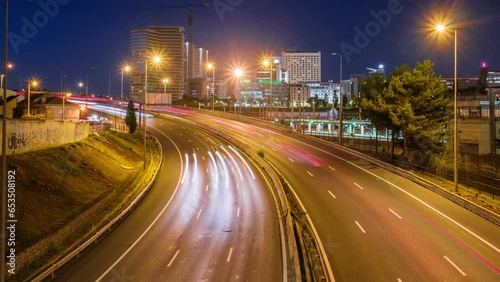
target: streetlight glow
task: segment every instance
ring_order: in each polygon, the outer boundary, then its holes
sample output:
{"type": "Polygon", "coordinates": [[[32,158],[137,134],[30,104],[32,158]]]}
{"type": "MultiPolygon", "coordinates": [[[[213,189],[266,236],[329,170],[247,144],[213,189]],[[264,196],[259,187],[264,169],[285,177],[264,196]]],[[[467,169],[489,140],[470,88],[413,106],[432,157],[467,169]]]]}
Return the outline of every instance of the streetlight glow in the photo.
{"type": "Polygon", "coordinates": [[[213,62],[208,62],[207,65],[207,69],[212,71],[212,81],[213,85],[212,102],[212,109],[214,112],[215,108],[215,63],[213,62]]]}
{"type": "MultiPolygon", "coordinates": [[[[145,82],[144,89],[143,111],[143,117],[144,139],[144,160],[143,169],[146,170],[146,162],[147,158],[146,155],[147,151],[146,142],[147,129],[146,124],[146,108],[148,85],[148,61],[152,58],[147,55],[146,53],[145,62],[145,75],[144,84],[145,82]]],[[[153,64],[156,65],[160,64],[161,61],[162,63],[162,57],[158,55],[153,55],[152,60],[153,64]]]]}
{"type": "MultiPolygon", "coordinates": [[[[458,42],[457,29],[452,27],[454,36],[454,82],[453,86],[454,90],[453,106],[454,112],[453,118],[454,122],[453,131],[453,156],[454,176],[454,180],[455,192],[459,193],[458,192],[458,128],[458,124],[457,117],[458,113],[457,108],[457,87],[458,89],[457,80],[457,51],[458,47],[457,42],[458,42]]],[[[446,26],[442,24],[436,24],[435,30],[441,33],[447,30],[446,26]]]]}
{"type": "Polygon", "coordinates": [[[39,84],[39,81],[36,79],[31,79],[28,83],[28,89],[27,94],[28,98],[27,103],[27,115],[29,118],[30,114],[30,106],[31,100],[30,102],[31,90],[32,85],[35,89],[39,84]]]}

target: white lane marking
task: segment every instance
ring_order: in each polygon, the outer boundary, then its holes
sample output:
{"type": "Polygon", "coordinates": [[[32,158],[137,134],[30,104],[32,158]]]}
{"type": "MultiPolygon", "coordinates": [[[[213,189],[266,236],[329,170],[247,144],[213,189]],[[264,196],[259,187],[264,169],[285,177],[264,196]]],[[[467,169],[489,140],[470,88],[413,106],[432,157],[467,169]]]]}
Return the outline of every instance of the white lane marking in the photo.
{"type": "Polygon", "coordinates": [[[402,282],[402,279],[398,278],[397,280],[398,282],[402,282]]]}
{"type": "Polygon", "coordinates": [[[240,215],[240,208],[237,208],[237,217],[241,216],[240,215]]]}
{"type": "Polygon", "coordinates": [[[200,209],[197,215],[196,219],[198,219],[200,217],[202,210],[203,209],[200,209]]]}
{"type": "Polygon", "coordinates": [[[294,162],[294,160],[290,158],[287,159],[290,160],[292,162],[294,162]]]}
{"type": "Polygon", "coordinates": [[[174,256],[171,260],[167,266],[168,267],[170,267],[176,258],[180,251],[181,250],[177,250],[177,251],[174,256]]]}
{"type": "Polygon", "coordinates": [[[460,272],[463,276],[467,276],[465,272],[464,272],[452,261],[446,256],[444,256],[445,259],[460,272]]]}
{"type": "Polygon", "coordinates": [[[207,175],[209,173],[209,169],[208,168],[206,169],[207,175]]]}
{"type": "Polygon", "coordinates": [[[239,190],[240,189],[239,184],[238,182],[237,184],[237,190],[239,190]]]}
{"type": "Polygon", "coordinates": [[[313,174],[308,171],[307,172],[312,178],[313,176],[313,174]]]}
{"type": "MultiPolygon", "coordinates": [[[[178,182],[174,191],[171,197],[166,204],[155,218],[142,234],[137,239],[108,269],[106,269],[102,275],[96,279],[96,282],[99,282],[126,256],[138,243],[147,233],[163,214],[175,196],[180,186],[180,182],[178,182]]],[[[179,149],[173,140],[162,132],[154,127],[151,127],[167,138],[175,146],[179,156],[181,163],[181,172],[184,165],[182,161],[182,155],[179,149]]],[[[181,175],[178,176],[181,177],[181,175]]]]}
{"type": "Polygon", "coordinates": [[[274,148],[271,149],[276,152],[278,151],[274,148]]]}
{"type": "Polygon", "coordinates": [[[233,247],[231,247],[229,251],[229,253],[227,257],[227,260],[225,261],[229,262],[231,258],[233,250],[233,247]]]}
{"type": "Polygon", "coordinates": [[[356,224],[360,229],[363,233],[367,233],[366,232],[362,227],[356,220],[355,222],[356,224]]]}
{"type": "Polygon", "coordinates": [[[328,191],[328,192],[332,197],[336,199],[335,195],[330,191],[328,191]]]}
{"type": "Polygon", "coordinates": [[[336,171],[335,168],[334,168],[330,166],[327,167],[334,171],[336,171]]]}
{"type": "Polygon", "coordinates": [[[438,214],[444,218],[448,220],[460,228],[461,228],[500,254],[500,249],[473,232],[453,219],[424,201],[416,196],[387,180],[364,168],[359,166],[352,162],[333,154],[329,152],[318,148],[304,142],[300,141],[287,137],[287,138],[322,152],[345,162],[374,177],[378,180],[383,181],[397,189],[424,205],[438,214]]]}
{"type": "Polygon", "coordinates": [[[192,142],[189,138],[188,141],[189,143],[193,143],[192,142]]]}
{"type": "Polygon", "coordinates": [[[353,184],[355,185],[362,190],[365,189],[356,183],[353,184]]]}
{"type": "Polygon", "coordinates": [[[209,187],[209,185],[206,185],[206,187],[205,191],[208,191],[209,187]]]}
{"type": "MultiPolygon", "coordinates": [[[[201,150],[197,147],[195,147],[197,151],[201,150]]],[[[204,161],[204,156],[203,159],[204,161]]]]}
{"type": "Polygon", "coordinates": [[[402,219],[402,217],[400,216],[395,212],[391,209],[389,208],[388,210],[392,213],[397,217],[400,219],[402,219]]]}

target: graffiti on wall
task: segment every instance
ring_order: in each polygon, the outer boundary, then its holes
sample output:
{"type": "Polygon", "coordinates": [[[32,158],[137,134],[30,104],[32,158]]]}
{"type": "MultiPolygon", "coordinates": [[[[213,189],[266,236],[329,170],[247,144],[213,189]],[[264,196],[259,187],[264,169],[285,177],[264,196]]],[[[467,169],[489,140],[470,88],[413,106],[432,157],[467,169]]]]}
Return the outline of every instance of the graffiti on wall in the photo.
{"type": "Polygon", "coordinates": [[[8,150],[14,153],[17,152],[21,152],[27,149],[28,147],[29,142],[27,134],[22,130],[13,130],[8,137],[8,150]]]}

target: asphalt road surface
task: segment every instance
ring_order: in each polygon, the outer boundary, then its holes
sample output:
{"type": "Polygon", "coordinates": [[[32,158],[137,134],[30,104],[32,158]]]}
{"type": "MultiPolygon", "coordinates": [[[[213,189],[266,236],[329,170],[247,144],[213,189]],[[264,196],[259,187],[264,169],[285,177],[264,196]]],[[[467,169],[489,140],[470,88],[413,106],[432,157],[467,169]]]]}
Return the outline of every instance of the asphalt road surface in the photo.
{"type": "Polygon", "coordinates": [[[263,281],[279,281],[283,279],[281,242],[278,221],[272,196],[266,182],[258,169],[230,144],[196,127],[170,120],[151,117],[148,121],[152,133],[163,145],[164,161],[158,178],[152,189],[136,209],[111,233],[84,256],[57,276],[57,281],[263,281]]]}
{"type": "Polygon", "coordinates": [[[244,144],[264,153],[292,185],[294,190],[304,205],[318,233],[327,256],[335,281],[500,281],[500,231],[499,227],[428,190],[404,178],[380,168],[346,151],[304,138],[298,134],[289,134],[258,126],[195,113],[185,113],[184,117],[229,134],[244,144]]]}

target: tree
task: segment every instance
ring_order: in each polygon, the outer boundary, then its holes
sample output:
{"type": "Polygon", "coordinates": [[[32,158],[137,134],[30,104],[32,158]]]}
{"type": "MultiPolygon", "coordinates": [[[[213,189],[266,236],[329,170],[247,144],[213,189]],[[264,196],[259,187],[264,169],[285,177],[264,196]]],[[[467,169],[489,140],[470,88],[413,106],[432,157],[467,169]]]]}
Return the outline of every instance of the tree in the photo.
{"type": "Polygon", "coordinates": [[[387,87],[388,83],[385,76],[380,73],[376,73],[362,80],[360,91],[360,96],[354,100],[360,105],[360,109],[364,118],[368,118],[377,129],[387,129],[391,131],[391,142],[392,146],[391,151],[391,158],[395,157],[394,156],[395,135],[400,131],[400,127],[394,124],[389,114],[395,109],[391,109],[396,106],[395,97],[387,95],[387,87]]]}
{"type": "Polygon", "coordinates": [[[433,62],[426,60],[422,63],[417,63],[417,66],[412,70],[402,68],[397,70],[392,74],[386,90],[386,96],[391,98],[394,104],[390,111],[389,115],[393,125],[397,126],[401,129],[403,136],[403,155],[406,155],[408,151],[409,140],[413,140],[415,145],[421,144],[426,149],[433,149],[433,144],[437,144],[441,140],[442,134],[442,127],[450,120],[450,114],[448,106],[450,102],[450,97],[445,84],[441,81],[441,77],[435,74],[433,68],[433,62]]]}
{"type": "Polygon", "coordinates": [[[128,104],[125,120],[126,124],[129,128],[129,133],[133,134],[135,131],[137,127],[137,122],[135,113],[135,109],[134,104],[132,100],[130,100],[128,104]]]}

